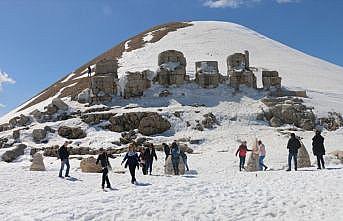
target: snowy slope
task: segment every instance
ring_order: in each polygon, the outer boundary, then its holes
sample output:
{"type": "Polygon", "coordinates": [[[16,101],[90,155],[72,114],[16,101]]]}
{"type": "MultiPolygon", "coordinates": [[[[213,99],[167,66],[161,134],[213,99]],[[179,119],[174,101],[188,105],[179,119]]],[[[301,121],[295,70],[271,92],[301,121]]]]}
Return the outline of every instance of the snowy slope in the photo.
{"type": "MultiPolygon", "coordinates": [[[[118,71],[120,77],[124,75],[126,71],[141,71],[147,69],[154,71],[158,69],[157,62],[158,54],[164,50],[175,49],[183,52],[187,60],[187,73],[192,76],[194,75],[195,65],[195,61],[208,60],[217,60],[219,64],[219,69],[222,74],[227,75],[226,59],[228,55],[246,50],[250,51],[250,66],[279,71],[282,78],[283,85],[291,89],[298,89],[307,90],[310,98],[306,102],[315,107],[315,111],[319,114],[324,115],[329,111],[343,112],[343,82],[343,68],[330,63],[308,55],[277,42],[243,26],[234,23],[211,21],[199,21],[197,22],[191,22],[192,25],[169,33],[156,42],[150,43],[153,38],[153,32],[145,34],[142,39],[145,43],[140,48],[133,50],[127,50],[129,40],[125,41],[125,51],[119,59],[119,63],[120,67],[118,71]]],[[[18,112],[19,110],[30,102],[27,102],[0,119],[1,123],[5,122],[10,118],[21,113],[28,113],[36,108],[40,108],[44,105],[38,104],[26,110],[18,112]]],[[[71,82],[68,86],[68,81],[73,82],[72,80],[85,78],[85,75],[77,77],[72,73],[60,82],[67,84],[59,92],[68,87],[72,86],[71,82]]],[[[257,83],[261,86],[261,81],[257,83]]],[[[261,76],[257,76],[259,80],[261,76]]]]}
{"type": "Polygon", "coordinates": [[[226,75],[227,71],[226,59],[228,55],[246,50],[250,51],[250,66],[279,71],[284,86],[293,89],[300,89],[309,91],[310,103],[316,107],[319,113],[330,111],[332,109],[343,112],[343,74],[343,68],[333,64],[305,54],[275,41],[245,27],[233,23],[212,21],[204,21],[202,22],[192,22],[193,25],[170,33],[159,41],[151,44],[147,43],[145,47],[129,52],[125,52],[119,62],[121,66],[118,73],[122,74],[128,71],[138,71],[146,69],[157,70],[157,55],[164,50],[174,49],[183,52],[187,60],[187,71],[189,75],[194,75],[196,61],[207,60],[217,60],[219,65],[219,72],[226,75]]]}

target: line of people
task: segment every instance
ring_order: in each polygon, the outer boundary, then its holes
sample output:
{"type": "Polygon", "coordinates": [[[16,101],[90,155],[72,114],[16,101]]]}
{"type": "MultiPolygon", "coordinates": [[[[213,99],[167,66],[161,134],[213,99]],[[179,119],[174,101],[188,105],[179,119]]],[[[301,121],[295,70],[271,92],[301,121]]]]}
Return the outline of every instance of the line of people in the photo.
{"type": "MultiPolygon", "coordinates": [[[[157,156],[156,151],[153,144],[149,144],[147,148],[142,147],[138,147],[133,143],[128,146],[128,151],[125,155],[121,163],[124,167],[129,169],[131,177],[131,183],[134,184],[136,183],[136,169],[142,168],[143,175],[152,174],[153,168],[153,163],[155,159],[157,162],[157,156]]],[[[162,144],[166,156],[165,158],[165,162],[170,155],[175,175],[179,175],[179,164],[180,156],[188,172],[187,156],[185,152],[180,150],[178,145],[175,140],[170,147],[165,143],[162,144]]],[[[115,158],[110,154],[108,154],[106,150],[100,147],[100,153],[96,161],[96,164],[100,164],[102,171],[102,181],[101,186],[103,190],[106,183],[106,187],[112,189],[111,184],[108,175],[109,171],[113,169],[112,168],[110,163],[109,158],[115,158]]],[[[69,154],[68,146],[71,142],[67,141],[58,149],[58,156],[61,161],[61,165],[59,173],[59,177],[63,178],[62,174],[65,166],[67,167],[65,174],[65,177],[69,177],[70,164],[69,163],[69,154]]]]}
{"type": "MultiPolygon", "coordinates": [[[[269,168],[264,164],[264,160],[266,155],[266,149],[264,145],[260,139],[257,143],[257,146],[255,150],[248,149],[246,141],[243,141],[237,150],[235,155],[238,155],[240,160],[239,163],[239,170],[245,169],[245,162],[248,151],[254,151],[259,157],[258,162],[259,170],[266,170],[269,168]]],[[[325,164],[323,156],[325,155],[324,138],[321,134],[321,130],[316,130],[315,135],[312,139],[312,150],[317,159],[317,169],[325,169],[325,164]]],[[[294,133],[291,133],[291,136],[287,144],[287,148],[289,153],[288,156],[288,167],[287,171],[291,171],[292,159],[294,163],[294,170],[297,171],[298,167],[297,163],[298,155],[298,150],[302,147],[301,143],[294,133]]]]}

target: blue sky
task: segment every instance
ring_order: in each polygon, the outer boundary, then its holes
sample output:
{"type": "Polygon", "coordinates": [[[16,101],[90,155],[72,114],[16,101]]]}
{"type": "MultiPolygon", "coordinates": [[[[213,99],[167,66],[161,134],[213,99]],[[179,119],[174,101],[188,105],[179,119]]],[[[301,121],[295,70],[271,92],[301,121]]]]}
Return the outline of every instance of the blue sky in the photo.
{"type": "Polygon", "coordinates": [[[343,66],[343,0],[337,0],[57,0],[0,0],[0,71],[0,116],[14,108],[63,77],[82,64],[122,41],[152,26],[172,21],[211,20],[216,20],[234,22],[248,27],[260,33],[306,53],[343,66]]]}

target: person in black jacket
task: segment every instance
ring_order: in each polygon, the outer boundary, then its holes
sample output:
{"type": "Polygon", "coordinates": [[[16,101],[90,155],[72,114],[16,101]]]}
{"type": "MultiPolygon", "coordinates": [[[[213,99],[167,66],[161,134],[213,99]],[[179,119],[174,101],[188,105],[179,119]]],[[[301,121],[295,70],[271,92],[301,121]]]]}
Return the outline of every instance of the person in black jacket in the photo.
{"type": "Polygon", "coordinates": [[[323,156],[324,154],[325,156],[324,139],[321,135],[321,133],[318,129],[316,132],[316,134],[312,139],[313,154],[317,157],[318,170],[319,169],[325,169],[324,161],[323,156]]]}
{"type": "Polygon", "coordinates": [[[168,156],[172,154],[170,152],[170,148],[166,143],[162,143],[163,148],[166,156],[165,159],[166,161],[168,157],[168,156]]]}
{"type": "Polygon", "coordinates": [[[301,144],[299,140],[296,137],[294,133],[291,133],[291,137],[288,142],[287,147],[288,150],[289,148],[288,163],[288,167],[287,171],[291,171],[291,163],[293,157],[294,163],[294,167],[296,172],[297,170],[297,158],[298,150],[301,146],[301,144]]]}
{"type": "Polygon", "coordinates": [[[97,165],[100,162],[102,169],[102,189],[104,189],[105,183],[106,181],[107,188],[110,188],[111,190],[111,185],[108,176],[109,168],[111,167],[110,164],[108,157],[109,157],[106,151],[102,148],[100,148],[100,152],[101,152],[98,157],[96,163],[97,165]]]}
{"type": "Polygon", "coordinates": [[[147,149],[146,149],[143,147],[142,146],[139,150],[139,154],[140,166],[141,166],[143,175],[147,175],[147,149]]]}
{"type": "Polygon", "coordinates": [[[65,175],[65,177],[69,177],[70,164],[69,163],[69,152],[67,148],[68,144],[72,143],[68,141],[64,141],[66,142],[58,149],[58,157],[61,161],[61,165],[59,173],[59,177],[62,178],[63,178],[62,174],[64,167],[65,164],[67,167],[65,175]]]}
{"type": "Polygon", "coordinates": [[[136,166],[138,170],[139,168],[139,160],[140,162],[138,155],[135,151],[135,146],[132,144],[129,145],[129,150],[126,154],[121,164],[123,164],[126,160],[125,167],[126,169],[128,165],[129,166],[129,170],[131,175],[131,183],[133,184],[136,182],[135,173],[136,166]]]}
{"type": "Polygon", "coordinates": [[[150,176],[152,172],[152,168],[154,157],[156,161],[157,159],[157,157],[155,149],[153,145],[154,144],[150,144],[148,148],[146,150],[146,155],[147,163],[146,161],[147,166],[147,170],[149,170],[149,171],[150,176]]]}

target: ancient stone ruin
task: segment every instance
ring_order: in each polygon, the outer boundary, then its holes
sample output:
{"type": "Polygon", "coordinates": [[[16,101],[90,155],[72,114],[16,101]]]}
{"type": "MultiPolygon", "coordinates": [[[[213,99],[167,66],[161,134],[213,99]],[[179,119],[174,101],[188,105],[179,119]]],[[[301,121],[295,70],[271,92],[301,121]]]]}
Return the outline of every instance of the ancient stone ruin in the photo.
{"type": "Polygon", "coordinates": [[[151,87],[151,82],[148,77],[149,77],[149,70],[145,70],[147,71],[139,72],[126,72],[126,74],[124,77],[123,81],[126,81],[120,85],[125,85],[123,89],[122,90],[122,97],[127,98],[125,99],[132,97],[137,97],[142,96],[145,90],[151,87]]]}
{"type": "Polygon", "coordinates": [[[158,59],[159,71],[158,69],[157,74],[156,81],[160,84],[165,86],[174,85],[183,85],[186,79],[186,59],[183,54],[184,53],[174,50],[168,50],[159,54],[158,59]]]}
{"type": "Polygon", "coordinates": [[[94,76],[90,76],[90,84],[91,94],[90,99],[91,97],[91,103],[100,103],[104,102],[111,101],[112,97],[112,96],[117,94],[117,84],[118,80],[117,69],[117,62],[114,60],[103,60],[99,62],[98,62],[95,67],[95,74],[94,76]]]}
{"type": "Polygon", "coordinates": [[[203,88],[214,88],[218,86],[219,82],[220,76],[218,68],[218,62],[216,61],[199,61],[195,63],[196,69],[195,79],[196,83],[202,87],[203,88]]]}
{"type": "Polygon", "coordinates": [[[229,56],[228,55],[227,62],[229,81],[230,86],[234,88],[236,90],[234,91],[239,91],[240,84],[241,85],[245,85],[252,88],[257,88],[256,77],[249,67],[249,52],[245,50],[245,53],[236,53],[229,56]]]}
{"type": "Polygon", "coordinates": [[[277,71],[262,71],[262,78],[263,88],[268,90],[273,88],[280,89],[281,89],[281,77],[279,77],[279,75],[277,71]]]}

